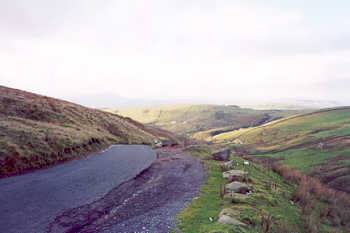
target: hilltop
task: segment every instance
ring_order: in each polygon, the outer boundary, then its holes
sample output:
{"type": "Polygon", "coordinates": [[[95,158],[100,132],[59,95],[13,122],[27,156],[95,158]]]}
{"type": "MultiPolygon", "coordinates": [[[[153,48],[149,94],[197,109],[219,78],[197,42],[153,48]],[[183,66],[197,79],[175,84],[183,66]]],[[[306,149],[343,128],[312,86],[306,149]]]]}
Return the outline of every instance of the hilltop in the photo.
{"type": "Polygon", "coordinates": [[[183,135],[192,135],[197,132],[202,131],[215,130],[204,133],[212,135],[236,129],[260,125],[267,122],[295,114],[301,112],[299,111],[267,110],[257,110],[246,108],[240,108],[239,106],[231,105],[189,105],[183,104],[181,105],[175,105],[155,107],[108,109],[104,109],[105,111],[132,118],[145,124],[155,126],[183,135]]]}
{"type": "Polygon", "coordinates": [[[128,118],[94,109],[88,108],[69,102],[2,86],[0,87],[0,176],[22,173],[27,170],[44,167],[59,162],[79,157],[81,155],[104,148],[112,144],[153,144],[155,139],[173,138],[171,134],[163,130],[145,126],[142,124],[128,118]]]}

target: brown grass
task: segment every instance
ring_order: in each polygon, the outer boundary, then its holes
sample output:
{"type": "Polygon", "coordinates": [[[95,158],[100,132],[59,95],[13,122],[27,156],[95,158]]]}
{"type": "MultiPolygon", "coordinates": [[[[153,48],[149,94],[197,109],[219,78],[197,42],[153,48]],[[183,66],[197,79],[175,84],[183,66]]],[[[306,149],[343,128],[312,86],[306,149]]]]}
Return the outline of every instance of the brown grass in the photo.
{"type": "Polygon", "coordinates": [[[28,170],[45,167],[60,162],[76,158],[78,157],[106,147],[112,144],[150,144],[154,143],[154,139],[173,138],[171,134],[163,130],[147,127],[131,119],[74,104],[69,102],[43,96],[23,91],[0,86],[0,177],[21,173],[28,170]]]}
{"type": "Polygon", "coordinates": [[[307,232],[314,233],[320,232],[320,224],[326,222],[330,222],[332,226],[338,229],[342,229],[346,232],[350,232],[350,198],[349,194],[330,188],[317,179],[303,174],[297,170],[293,169],[281,164],[279,161],[266,159],[264,160],[259,159],[259,160],[249,157],[245,157],[260,163],[282,176],[287,181],[297,185],[297,188],[292,197],[292,201],[298,203],[302,210],[302,213],[307,232]]]}

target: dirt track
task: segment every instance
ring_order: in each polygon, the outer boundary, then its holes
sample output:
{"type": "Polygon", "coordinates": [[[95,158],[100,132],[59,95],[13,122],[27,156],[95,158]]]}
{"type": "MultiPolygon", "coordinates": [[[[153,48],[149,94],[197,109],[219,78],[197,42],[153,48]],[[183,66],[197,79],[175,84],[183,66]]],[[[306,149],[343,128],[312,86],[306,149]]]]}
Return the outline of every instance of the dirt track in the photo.
{"type": "Polygon", "coordinates": [[[165,152],[164,149],[160,152],[160,158],[155,161],[149,168],[133,179],[112,190],[102,198],[92,203],[68,210],[63,213],[52,222],[47,230],[49,232],[90,232],[88,233],[97,232],[115,233],[123,232],[127,233],[132,232],[140,232],[165,233],[175,229],[176,214],[184,208],[186,204],[196,196],[200,186],[205,179],[205,171],[201,163],[198,159],[192,157],[178,149],[172,149],[165,152]]]}

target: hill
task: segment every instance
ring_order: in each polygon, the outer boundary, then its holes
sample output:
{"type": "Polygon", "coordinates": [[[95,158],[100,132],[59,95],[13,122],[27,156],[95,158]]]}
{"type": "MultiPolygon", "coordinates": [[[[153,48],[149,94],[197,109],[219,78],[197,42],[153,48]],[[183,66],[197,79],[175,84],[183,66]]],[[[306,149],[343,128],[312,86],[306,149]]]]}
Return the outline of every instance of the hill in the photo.
{"type": "Polygon", "coordinates": [[[89,108],[68,102],[19,90],[0,86],[0,177],[23,172],[27,170],[44,167],[62,161],[72,159],[84,154],[104,148],[114,143],[150,144],[154,143],[154,139],[171,138],[171,134],[165,131],[145,126],[131,119],[89,108]]]}
{"type": "Polygon", "coordinates": [[[206,134],[213,135],[238,128],[255,126],[258,125],[287,116],[298,113],[297,111],[267,110],[255,110],[246,108],[242,108],[232,105],[170,105],[172,106],[167,106],[144,108],[131,108],[109,109],[103,109],[106,111],[132,118],[145,124],[160,127],[178,134],[185,135],[191,135],[200,131],[207,131],[213,129],[213,131],[205,132],[206,134]]]}
{"type": "Polygon", "coordinates": [[[262,126],[228,132],[217,135],[212,140],[221,143],[233,143],[238,150],[245,154],[250,154],[256,157],[267,157],[281,160],[283,164],[301,171],[306,174],[316,177],[331,187],[346,192],[350,192],[350,107],[343,107],[339,108],[326,109],[307,114],[295,116],[268,123],[262,126]]]}

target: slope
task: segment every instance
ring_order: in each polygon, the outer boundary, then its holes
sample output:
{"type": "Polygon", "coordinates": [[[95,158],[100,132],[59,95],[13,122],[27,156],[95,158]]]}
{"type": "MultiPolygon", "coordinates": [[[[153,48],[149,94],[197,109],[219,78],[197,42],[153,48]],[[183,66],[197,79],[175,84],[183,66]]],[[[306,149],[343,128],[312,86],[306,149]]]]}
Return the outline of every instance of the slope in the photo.
{"type": "Polygon", "coordinates": [[[164,131],[150,128],[143,125],[130,119],[60,100],[23,91],[2,86],[0,86],[0,177],[14,174],[18,174],[27,170],[44,167],[62,161],[72,159],[84,154],[106,147],[111,144],[117,143],[142,144],[152,144],[154,140],[164,137],[168,138],[170,134],[164,131]]]}
{"type": "Polygon", "coordinates": [[[300,115],[268,123],[262,126],[228,132],[215,136],[213,140],[219,142],[234,143],[237,149],[246,154],[253,154],[257,156],[270,157],[277,159],[281,159],[284,164],[316,177],[333,188],[343,191],[350,192],[350,107],[342,107],[340,108],[326,109],[308,114],[300,115]]]}

